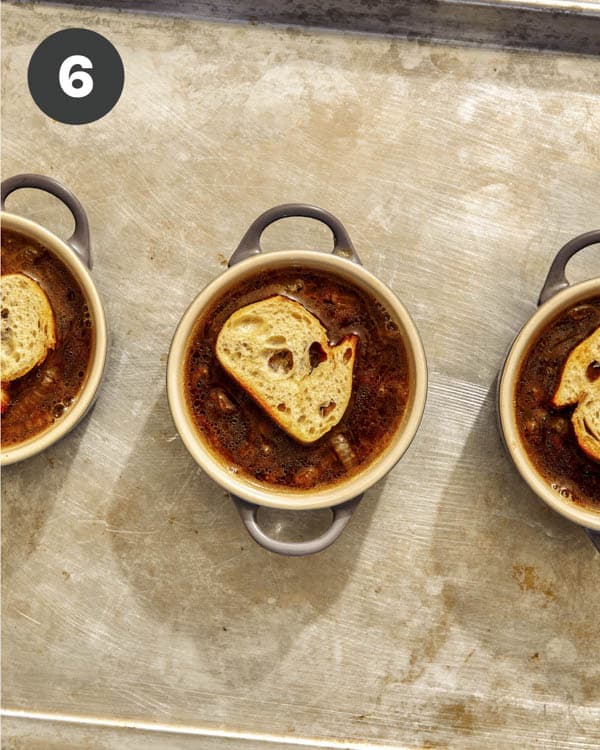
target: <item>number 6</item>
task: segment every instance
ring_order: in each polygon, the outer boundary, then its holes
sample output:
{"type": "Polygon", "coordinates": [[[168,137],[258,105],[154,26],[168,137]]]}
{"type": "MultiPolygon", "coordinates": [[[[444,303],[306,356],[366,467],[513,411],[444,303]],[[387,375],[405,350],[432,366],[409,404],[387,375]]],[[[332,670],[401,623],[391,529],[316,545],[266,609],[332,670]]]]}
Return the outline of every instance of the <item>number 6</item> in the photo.
{"type": "Polygon", "coordinates": [[[94,83],[93,79],[90,74],[81,70],[71,72],[74,66],[78,66],[84,69],[93,69],[92,61],[84,55],[71,55],[64,60],[59,69],[59,83],[62,90],[67,96],[74,98],[83,98],[90,94],[93,89],[94,83]],[[77,88],[73,85],[76,81],[81,83],[77,88]]]}

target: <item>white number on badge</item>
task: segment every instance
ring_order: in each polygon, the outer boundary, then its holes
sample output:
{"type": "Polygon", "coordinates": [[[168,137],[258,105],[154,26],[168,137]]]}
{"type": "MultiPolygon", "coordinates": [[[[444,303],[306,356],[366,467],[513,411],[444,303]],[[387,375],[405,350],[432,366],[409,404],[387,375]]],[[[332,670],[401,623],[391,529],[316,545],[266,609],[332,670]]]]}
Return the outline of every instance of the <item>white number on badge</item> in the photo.
{"type": "Polygon", "coordinates": [[[92,61],[84,55],[71,55],[64,60],[61,65],[59,71],[59,83],[62,90],[67,96],[74,98],[82,98],[87,96],[92,92],[94,84],[92,76],[84,71],[93,69],[92,61]],[[75,66],[85,69],[73,71],[75,66]]]}

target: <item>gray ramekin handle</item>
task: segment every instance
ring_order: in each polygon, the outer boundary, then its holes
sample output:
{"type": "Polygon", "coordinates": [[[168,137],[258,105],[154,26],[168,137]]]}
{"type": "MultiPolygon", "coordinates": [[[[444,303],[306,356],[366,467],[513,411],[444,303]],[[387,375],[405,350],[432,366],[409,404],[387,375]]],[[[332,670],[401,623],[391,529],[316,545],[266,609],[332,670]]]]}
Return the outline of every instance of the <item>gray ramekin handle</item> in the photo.
{"type": "Polygon", "coordinates": [[[73,235],[67,240],[68,244],[88,268],[92,269],[92,263],[90,239],[89,224],[85,210],[79,200],[72,192],[59,182],[47,176],[35,174],[20,174],[2,181],[0,191],[0,203],[3,211],[5,207],[5,200],[12,192],[22,188],[32,188],[44,191],[60,199],[70,210],[75,221],[75,229],[73,235]]]}
{"type": "Polygon", "coordinates": [[[539,298],[539,305],[543,304],[560,291],[568,287],[569,283],[566,277],[566,266],[570,259],[578,252],[586,247],[600,242],[600,230],[594,230],[577,236],[568,242],[560,249],[551,266],[539,298]]]}
{"type": "Polygon", "coordinates": [[[331,508],[333,516],[331,525],[325,533],[315,539],[302,542],[285,542],[272,539],[259,527],[257,515],[260,506],[244,500],[234,495],[230,495],[250,536],[261,546],[267,550],[281,555],[297,557],[311,555],[322,551],[335,542],[344,530],[363,496],[362,494],[344,503],[331,508]]]}
{"type": "Polygon", "coordinates": [[[298,203],[291,203],[273,207],[262,214],[252,223],[229,260],[229,267],[256,254],[261,253],[260,238],[265,229],[271,224],[279,219],[291,217],[312,218],[320,221],[327,225],[334,235],[334,244],[333,253],[346,258],[356,263],[361,264],[359,257],[344,226],[334,215],[316,206],[298,203]]]}

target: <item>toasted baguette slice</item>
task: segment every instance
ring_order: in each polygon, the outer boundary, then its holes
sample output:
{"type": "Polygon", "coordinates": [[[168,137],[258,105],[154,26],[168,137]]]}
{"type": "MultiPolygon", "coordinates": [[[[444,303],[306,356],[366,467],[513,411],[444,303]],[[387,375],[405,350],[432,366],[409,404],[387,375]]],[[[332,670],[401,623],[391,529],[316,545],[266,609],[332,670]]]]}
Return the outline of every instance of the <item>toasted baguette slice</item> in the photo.
{"type": "Polygon", "coordinates": [[[572,417],[572,421],[578,442],[583,451],[591,458],[596,461],[600,462],[600,380],[596,380],[580,400],[576,409],[572,417]]]}
{"type": "Polygon", "coordinates": [[[552,403],[556,408],[575,404],[580,400],[581,396],[589,390],[592,381],[588,375],[588,368],[594,362],[600,362],[600,327],[571,351],[564,365],[559,385],[552,399],[552,403]]]}
{"type": "Polygon", "coordinates": [[[552,399],[552,404],[556,407],[578,405],[571,418],[579,446],[591,458],[600,462],[600,381],[590,372],[590,368],[597,367],[600,362],[600,327],[572,350],[565,363],[558,387],[552,399]]]}
{"type": "Polygon", "coordinates": [[[44,360],[49,350],[53,349],[56,343],[56,331],[54,314],[47,296],[38,283],[23,273],[1,275],[0,327],[1,381],[10,382],[25,375],[44,360]]]}
{"type": "Polygon", "coordinates": [[[320,321],[299,303],[280,295],[245,306],[231,315],[219,333],[216,344],[216,354],[223,367],[288,434],[303,444],[312,443],[328,432],[341,420],[351,398],[353,371],[358,339],[356,335],[348,335],[336,346],[329,345],[326,331],[320,321]]]}

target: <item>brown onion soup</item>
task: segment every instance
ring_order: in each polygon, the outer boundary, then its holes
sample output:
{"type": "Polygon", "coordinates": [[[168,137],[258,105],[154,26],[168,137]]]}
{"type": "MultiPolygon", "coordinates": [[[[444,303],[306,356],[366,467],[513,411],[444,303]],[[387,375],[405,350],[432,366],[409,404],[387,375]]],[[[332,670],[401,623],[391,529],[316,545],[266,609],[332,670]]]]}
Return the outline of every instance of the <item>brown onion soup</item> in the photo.
{"type": "Polygon", "coordinates": [[[9,403],[1,421],[2,430],[1,441],[2,447],[9,447],[25,442],[47,429],[64,415],[76,398],[85,380],[91,356],[93,335],[93,324],[83,292],[70,271],[52,252],[36,241],[13,231],[2,230],[1,241],[2,248],[1,265],[2,274],[22,273],[36,281],[47,295],[54,313],[56,329],[56,345],[41,363],[23,376],[7,384],[9,403]]]}
{"type": "Polygon", "coordinates": [[[600,508],[600,464],[588,456],[579,446],[571,420],[571,415],[576,407],[553,408],[551,400],[559,384],[564,365],[571,351],[594,332],[600,325],[600,297],[595,297],[578,304],[563,312],[548,324],[530,348],[522,364],[517,384],[515,399],[516,416],[519,433],[531,460],[538,471],[558,493],[575,503],[600,508]]]}
{"type": "Polygon", "coordinates": [[[377,457],[392,439],[404,415],[409,397],[410,376],[407,352],[398,326],[387,311],[371,296],[337,275],[291,266],[285,269],[264,271],[243,282],[220,298],[197,321],[186,352],[184,385],[187,406],[197,429],[215,451],[236,471],[261,482],[286,488],[301,489],[315,488],[345,480],[363,469],[377,457]],[[329,341],[334,345],[346,334],[355,333],[359,338],[353,376],[352,396],[342,419],[331,431],[309,445],[300,444],[277,425],[220,365],[215,353],[216,339],[226,320],[238,309],[274,295],[284,295],[299,302],[320,320],[328,332],[329,341]]]}

